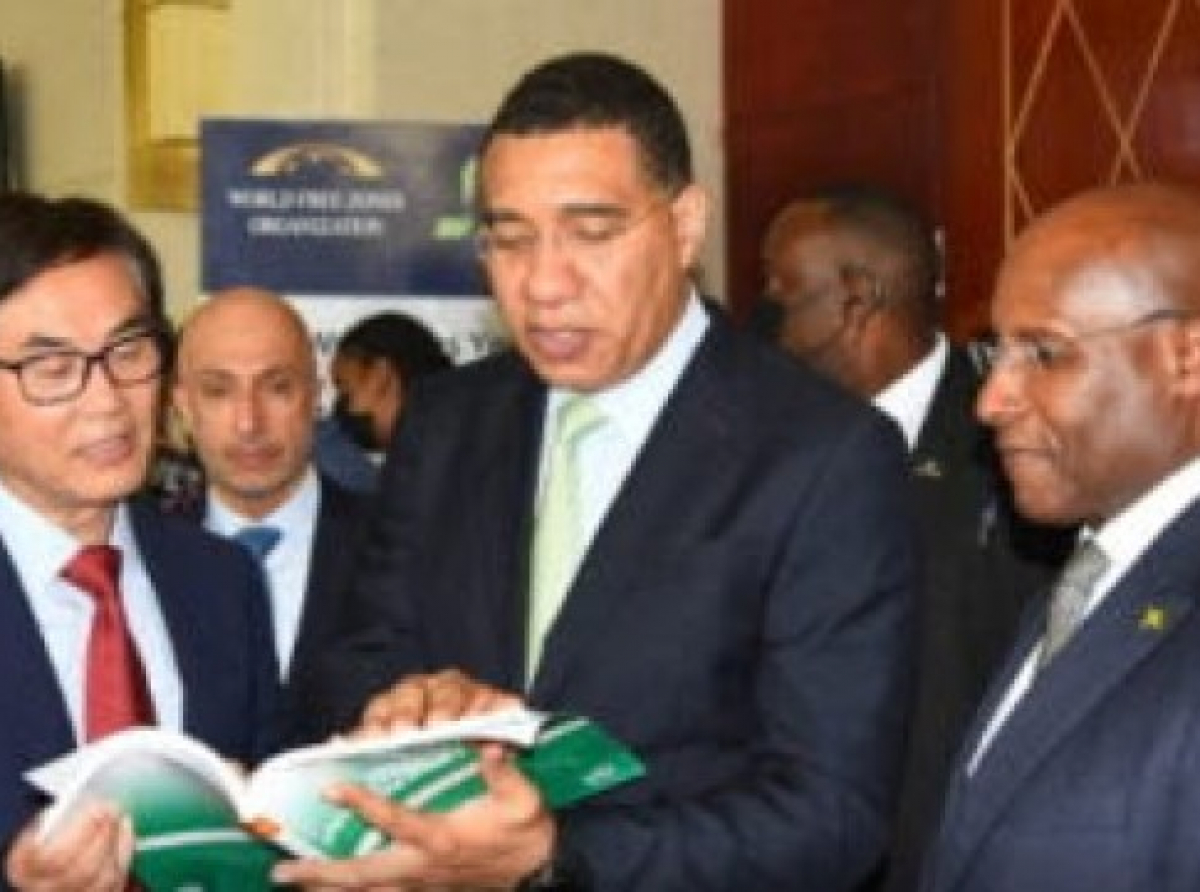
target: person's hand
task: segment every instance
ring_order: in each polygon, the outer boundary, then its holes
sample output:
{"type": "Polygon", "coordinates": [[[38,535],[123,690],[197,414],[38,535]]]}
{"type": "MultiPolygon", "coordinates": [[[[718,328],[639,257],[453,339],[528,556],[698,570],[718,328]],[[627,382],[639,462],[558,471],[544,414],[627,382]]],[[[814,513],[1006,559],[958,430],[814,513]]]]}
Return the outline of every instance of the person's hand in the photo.
{"type": "Polygon", "coordinates": [[[411,811],[358,787],[340,787],[330,791],[331,800],[350,807],[394,841],[388,848],[365,856],[339,861],[300,860],[277,864],[273,876],[274,882],[324,890],[385,890],[510,889],[548,860],[555,842],[555,822],[536,790],[508,759],[496,752],[481,756],[481,769],[488,793],[446,814],[423,814],[411,811]]]}
{"type": "Polygon", "coordinates": [[[372,698],[363,712],[355,736],[376,735],[414,728],[440,721],[446,721],[521,706],[522,702],[518,696],[472,679],[455,668],[431,674],[407,676],[385,691],[372,698]]]}
{"type": "Polygon", "coordinates": [[[50,836],[42,838],[36,819],[22,830],[8,851],[5,867],[7,881],[16,889],[29,892],[119,892],[127,886],[135,842],[131,822],[119,810],[107,804],[90,804],[50,836]]]}

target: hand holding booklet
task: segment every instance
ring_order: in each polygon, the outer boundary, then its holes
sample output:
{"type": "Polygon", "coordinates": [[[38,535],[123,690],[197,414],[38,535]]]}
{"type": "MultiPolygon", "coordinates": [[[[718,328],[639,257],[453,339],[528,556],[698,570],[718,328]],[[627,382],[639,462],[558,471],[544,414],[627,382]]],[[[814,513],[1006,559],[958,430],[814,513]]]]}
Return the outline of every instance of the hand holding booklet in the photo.
{"type": "Polygon", "coordinates": [[[450,811],[485,791],[472,741],[499,741],[519,749],[516,764],[539,789],[549,808],[557,809],[640,776],[645,770],[636,756],[588,719],[556,718],[524,710],[511,710],[434,725],[386,737],[336,741],[291,751],[269,759],[247,778],[205,745],[181,734],[160,728],[132,728],[29,771],[29,781],[55,798],[42,819],[41,832],[50,834],[87,800],[113,801],[131,816],[138,841],[133,870],[151,892],[267,889],[270,866],[287,852],[304,857],[343,858],[365,854],[389,844],[389,839],[350,810],[325,800],[323,793],[334,782],[360,785],[415,810],[450,811]]]}

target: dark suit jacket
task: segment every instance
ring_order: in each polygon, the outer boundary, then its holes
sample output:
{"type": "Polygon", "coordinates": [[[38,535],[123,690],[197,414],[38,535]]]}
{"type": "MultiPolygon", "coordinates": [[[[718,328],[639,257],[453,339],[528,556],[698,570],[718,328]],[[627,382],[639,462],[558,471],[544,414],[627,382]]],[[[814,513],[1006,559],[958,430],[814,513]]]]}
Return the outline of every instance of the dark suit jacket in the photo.
{"type": "MultiPolygon", "coordinates": [[[[368,498],[343,487],[325,476],[320,476],[320,500],[299,628],[287,676],[283,681],[283,709],[286,727],[285,742],[290,746],[318,741],[326,736],[297,696],[298,689],[340,627],[343,599],[357,564],[368,515],[368,498]]],[[[207,499],[200,499],[183,514],[198,523],[202,522],[207,499]]]]}
{"type": "MultiPolygon", "coordinates": [[[[163,614],[183,688],[183,729],[232,759],[253,762],[273,749],[279,731],[277,674],[265,607],[266,601],[255,565],[241,550],[182,521],[163,516],[149,503],[135,502],[130,505],[134,533],[163,614]]],[[[76,741],[50,658],[7,550],[0,547],[0,677],[6,680],[0,687],[0,841],[8,841],[44,802],[38,793],[22,779],[23,772],[75,748],[76,741]]]]}
{"type": "Polygon", "coordinates": [[[321,494],[300,626],[284,688],[286,712],[289,718],[289,744],[312,742],[324,738],[297,693],[303,679],[321,657],[339,629],[344,598],[356,569],[368,516],[368,498],[347,489],[325,477],[321,477],[321,494]]]}
{"type": "Polygon", "coordinates": [[[926,865],[924,890],[941,892],[1177,892],[1200,889],[1200,616],[1195,609],[1200,589],[1200,505],[1194,505],[1153,543],[1040,675],[992,743],[973,778],[967,779],[961,767],[970,758],[984,727],[1044,627],[1044,609],[1034,613],[987,696],[967,736],[949,792],[940,835],[926,865]]]}
{"type": "MultiPolygon", "coordinates": [[[[634,747],[648,763],[649,777],[570,811],[561,819],[563,842],[591,871],[590,888],[626,892],[809,889],[831,892],[851,887],[882,853],[891,803],[909,679],[909,602],[915,582],[904,450],[889,422],[717,317],[674,391],[593,542],[546,646],[529,698],[534,706],[590,715],[634,747]]],[[[357,633],[335,650],[311,703],[343,723],[354,718],[366,695],[406,673],[454,666],[509,690],[522,687],[528,551],[545,388],[518,357],[505,355],[430,380],[407,405],[381,484],[383,497],[351,603],[357,633]]]]}
{"type": "Polygon", "coordinates": [[[953,347],[911,457],[923,548],[925,580],[917,607],[918,629],[917,688],[902,780],[895,846],[890,858],[887,887],[892,892],[911,892],[917,888],[923,851],[936,829],[946,782],[958,746],[990,679],[1010,647],[1026,603],[1041,594],[1072,541],[1070,531],[1039,528],[1016,517],[986,429],[974,418],[974,404],[981,382],[966,352],[953,347]]]}

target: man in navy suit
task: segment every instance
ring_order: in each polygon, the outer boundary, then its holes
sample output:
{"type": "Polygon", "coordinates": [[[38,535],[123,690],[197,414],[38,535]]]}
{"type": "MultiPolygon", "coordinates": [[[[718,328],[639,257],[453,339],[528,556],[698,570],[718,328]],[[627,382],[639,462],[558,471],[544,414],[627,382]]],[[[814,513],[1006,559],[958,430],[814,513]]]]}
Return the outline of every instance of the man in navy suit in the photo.
{"type": "Polygon", "coordinates": [[[977,405],[981,418],[991,426],[1020,511],[1042,522],[1083,525],[1079,544],[1045,609],[1034,611],[967,733],[948,791],[938,840],[927,861],[923,888],[931,892],[1182,892],[1200,887],[1200,614],[1196,610],[1200,587],[1200,197],[1179,188],[1142,184],[1091,191],[1069,200],[1033,223],[1014,244],[1000,271],[990,314],[996,335],[994,363],[977,405]]]}
{"type": "MultiPolygon", "coordinates": [[[[239,287],[216,293],[194,310],[180,331],[172,402],[204,469],[207,495],[201,510],[206,528],[225,537],[241,537],[257,549],[270,594],[277,658],[289,700],[295,683],[324,649],[336,625],[342,592],[349,582],[365,515],[365,499],[316,473],[311,457],[319,388],[315,358],[308,330],[296,310],[279,295],[255,288],[239,287]],[[245,530],[254,528],[267,539],[256,539],[245,530]]],[[[289,709],[296,721],[295,736],[305,738],[303,713],[289,709]]]]}
{"type": "Polygon", "coordinates": [[[7,847],[5,882],[15,888],[116,890],[125,886],[132,842],[128,823],[110,807],[90,807],[54,836],[44,839],[25,826],[42,802],[22,776],[25,771],[97,736],[97,715],[113,715],[108,706],[117,690],[121,716],[183,729],[233,759],[250,761],[266,754],[276,722],[277,683],[261,586],[254,565],[241,551],[182,522],[164,518],[150,505],[129,500],[144,480],[153,445],[165,352],[162,295],[157,265],[149,246],[112,208],[84,199],[49,200],[15,192],[0,198],[0,636],[0,815],[0,838],[7,847]],[[114,554],[118,592],[115,609],[66,569],[80,552],[114,554]],[[130,669],[119,679],[107,670],[108,659],[93,659],[99,634],[98,614],[119,631],[121,661],[130,669]]]}
{"type": "Polygon", "coordinates": [[[877,406],[899,423],[909,445],[923,551],[924,580],[917,606],[917,687],[906,749],[895,835],[886,870],[867,887],[909,892],[917,887],[923,848],[936,829],[945,782],[962,735],[997,665],[1007,652],[1025,604],[1044,585],[1070,543],[1067,531],[1024,523],[1015,514],[986,428],[974,417],[974,404],[982,379],[966,349],[951,344],[939,327],[938,252],[932,229],[916,210],[884,190],[859,183],[824,187],[788,203],[773,219],[763,245],[765,289],[758,319],[775,319],[771,337],[790,353],[877,406]]]}
{"type": "Polygon", "coordinates": [[[292,863],[277,876],[318,885],[721,892],[798,888],[837,892],[859,881],[884,851],[908,699],[909,609],[915,574],[903,445],[890,421],[729,324],[688,281],[705,230],[706,196],[692,178],[685,127],[672,100],[643,70],[609,55],[575,54],[548,61],[528,74],[505,99],[485,138],[481,163],[480,249],[516,351],[431,378],[408,403],[383,476],[380,511],[352,597],[352,634],[330,656],[325,684],[308,702],[350,721],[369,695],[406,676],[369,706],[368,726],[427,720],[496,706],[520,692],[533,707],[590,715],[641,754],[647,777],[563,814],[551,815],[526,780],[496,752],[486,754],[489,795],[449,815],[421,817],[350,790],[346,797],[397,840],[383,853],[339,864],[292,863]],[[544,543],[567,532],[577,538],[573,555],[544,543]],[[566,589],[560,608],[546,609],[555,582],[566,589]]]}

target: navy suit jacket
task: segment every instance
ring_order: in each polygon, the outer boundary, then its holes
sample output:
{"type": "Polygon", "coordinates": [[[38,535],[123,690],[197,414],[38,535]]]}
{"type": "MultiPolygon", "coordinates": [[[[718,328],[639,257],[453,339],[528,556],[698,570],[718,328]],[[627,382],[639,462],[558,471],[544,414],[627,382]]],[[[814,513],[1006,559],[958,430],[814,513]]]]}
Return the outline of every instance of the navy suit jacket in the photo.
{"type": "Polygon", "coordinates": [[[312,551],[301,619],[288,673],[284,683],[285,710],[289,727],[287,734],[289,745],[313,742],[325,737],[314,718],[308,717],[308,710],[299,693],[305,678],[321,658],[340,627],[341,613],[346,592],[356,570],[368,516],[368,499],[322,476],[319,512],[314,532],[312,551]]]}
{"type": "MultiPolygon", "coordinates": [[[[935,892],[1183,892],[1200,888],[1200,615],[1195,609],[1200,590],[1200,507],[1198,503],[1170,525],[1137,561],[1038,678],[997,735],[971,779],[959,768],[951,782],[938,843],[926,863],[924,889],[935,892]]],[[[1034,612],[1006,666],[991,689],[966,740],[959,766],[970,758],[985,725],[1044,627],[1044,608],[1034,612]]]]}
{"type": "MultiPolygon", "coordinates": [[[[252,763],[273,749],[279,730],[277,674],[266,611],[266,601],[254,562],[239,549],[181,520],[162,516],[152,504],[131,502],[131,519],[139,548],[162,611],[183,686],[183,730],[231,758],[252,763]]],[[[25,771],[75,748],[76,740],[49,654],[7,550],[0,548],[0,678],[6,680],[0,686],[0,842],[9,840],[45,802],[40,794],[22,779],[25,771]]]]}
{"type": "MultiPolygon", "coordinates": [[[[289,747],[318,741],[329,736],[309,713],[298,692],[340,627],[343,601],[357,564],[368,517],[368,497],[350,490],[321,474],[319,505],[299,627],[287,676],[282,680],[283,700],[284,743],[289,747]]],[[[202,522],[207,499],[201,499],[180,514],[198,523],[202,522]]]]}
{"type": "Polygon", "coordinates": [[[289,679],[306,672],[309,665],[321,654],[338,627],[342,600],[354,573],[367,518],[367,498],[345,488],[326,477],[322,477],[319,512],[315,528],[302,617],[292,656],[289,679]]]}
{"type": "MultiPolygon", "coordinates": [[[[639,752],[649,766],[647,778],[590,801],[561,817],[562,843],[587,866],[592,889],[628,892],[807,889],[834,892],[851,887],[882,854],[891,805],[910,675],[909,610],[915,579],[904,448],[896,430],[883,417],[717,317],[672,394],[598,532],[548,639],[529,697],[534,707],[590,715],[639,752]]],[[[545,388],[518,356],[504,355],[429,380],[408,403],[383,476],[379,511],[350,604],[353,634],[333,652],[310,703],[338,721],[352,721],[367,695],[404,674],[453,666],[506,689],[522,689],[529,546],[545,388]]]]}

